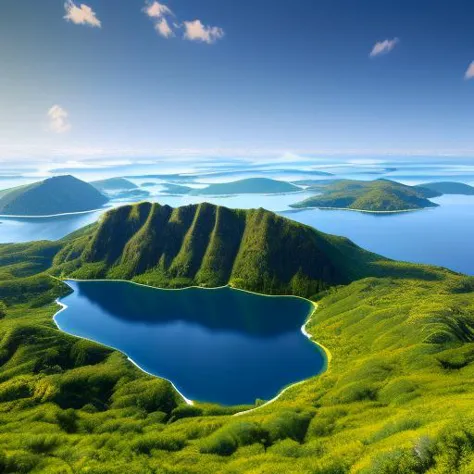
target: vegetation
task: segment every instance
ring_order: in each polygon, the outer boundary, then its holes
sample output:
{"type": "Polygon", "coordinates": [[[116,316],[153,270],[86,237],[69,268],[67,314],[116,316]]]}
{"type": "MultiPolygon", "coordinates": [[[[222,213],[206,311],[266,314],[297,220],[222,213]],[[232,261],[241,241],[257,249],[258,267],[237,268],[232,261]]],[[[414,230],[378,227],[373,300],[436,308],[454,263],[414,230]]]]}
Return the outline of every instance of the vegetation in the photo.
{"type": "Polygon", "coordinates": [[[71,176],[58,176],[36,183],[7,190],[0,195],[0,214],[9,215],[29,215],[34,216],[86,211],[100,208],[109,200],[91,185],[71,176]]]}
{"type": "Polygon", "coordinates": [[[464,183],[456,182],[435,182],[431,183],[424,183],[416,187],[430,190],[439,195],[448,194],[470,195],[474,195],[474,187],[464,183]]]}
{"type": "Polygon", "coordinates": [[[112,191],[129,190],[139,188],[135,184],[128,180],[124,178],[110,178],[108,179],[99,180],[89,183],[97,189],[102,192],[106,193],[112,191]]]}
{"type": "MultiPolygon", "coordinates": [[[[59,332],[51,319],[58,307],[53,300],[69,288],[44,273],[49,264],[75,252],[83,258],[95,252],[104,252],[105,261],[121,249],[104,240],[101,245],[90,245],[100,236],[115,239],[117,234],[106,234],[104,226],[113,229],[122,218],[121,239],[128,242],[151,216],[163,218],[158,206],[146,205],[129,206],[109,213],[99,226],[93,225],[60,242],[0,246],[0,297],[4,314],[0,321],[0,473],[211,473],[259,473],[464,474],[470,474],[474,469],[474,279],[437,268],[389,261],[363,252],[348,241],[316,233],[332,260],[351,267],[377,269],[379,278],[352,275],[353,282],[345,286],[331,286],[317,297],[318,307],[306,330],[333,354],[327,372],[288,389],[278,400],[253,411],[232,416],[248,407],[222,407],[205,404],[186,405],[168,382],[149,376],[132,366],[122,354],[59,332]]],[[[260,222],[273,229],[276,239],[294,243],[294,234],[302,234],[306,240],[314,239],[306,228],[263,211],[231,211],[204,205],[165,211],[200,223],[200,213],[230,213],[232,221],[219,217],[226,227],[242,219],[260,236],[260,222]]],[[[313,245],[305,247],[298,241],[298,251],[309,256],[313,245]]],[[[270,235],[265,235],[269,246],[273,245],[270,235]]],[[[286,247],[278,247],[282,257],[286,247]]],[[[249,265],[259,265],[250,258],[249,265]]]]}
{"type": "Polygon", "coordinates": [[[301,188],[293,184],[287,182],[266,178],[250,178],[226,183],[217,183],[211,184],[204,188],[198,189],[180,185],[172,184],[165,184],[167,192],[178,194],[207,195],[251,194],[272,194],[300,192],[301,188]]]}
{"type": "Polygon", "coordinates": [[[313,185],[309,189],[323,193],[290,206],[296,208],[309,208],[313,207],[326,208],[343,208],[367,211],[398,211],[419,209],[438,206],[427,199],[427,193],[432,197],[433,192],[387,180],[380,179],[372,181],[338,180],[329,184],[323,183],[313,185]]]}
{"type": "Polygon", "coordinates": [[[157,204],[141,203],[111,210],[102,219],[98,227],[94,227],[76,239],[69,239],[54,259],[54,275],[87,279],[100,278],[128,279],[160,287],[183,287],[193,285],[215,287],[227,284],[269,294],[293,294],[309,297],[335,285],[344,284],[362,277],[386,274],[389,262],[381,257],[361,249],[347,239],[328,235],[265,210],[233,210],[209,204],[191,205],[175,209],[157,204]]]}

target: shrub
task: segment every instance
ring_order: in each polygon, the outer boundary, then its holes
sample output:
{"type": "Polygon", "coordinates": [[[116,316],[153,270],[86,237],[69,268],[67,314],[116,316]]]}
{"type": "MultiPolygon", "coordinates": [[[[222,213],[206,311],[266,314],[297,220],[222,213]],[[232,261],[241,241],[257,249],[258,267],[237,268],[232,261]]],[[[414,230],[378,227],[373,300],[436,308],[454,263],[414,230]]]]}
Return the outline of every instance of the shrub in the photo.
{"type": "Polygon", "coordinates": [[[308,413],[299,413],[295,411],[285,411],[274,416],[267,420],[263,425],[264,429],[268,431],[270,440],[272,443],[278,440],[282,440],[288,438],[290,438],[300,443],[302,443],[306,435],[307,430],[313,415],[308,413]]]}
{"type": "Polygon", "coordinates": [[[139,438],[132,442],[131,449],[137,453],[150,455],[151,451],[157,449],[167,451],[178,451],[184,448],[185,444],[185,440],[183,438],[165,435],[161,433],[157,434],[151,433],[139,437],[139,438]]]}
{"type": "Polygon", "coordinates": [[[41,434],[39,435],[34,435],[26,437],[24,441],[25,447],[29,450],[35,453],[39,454],[43,454],[51,452],[58,445],[59,441],[58,437],[53,435],[45,435],[41,434]]]}

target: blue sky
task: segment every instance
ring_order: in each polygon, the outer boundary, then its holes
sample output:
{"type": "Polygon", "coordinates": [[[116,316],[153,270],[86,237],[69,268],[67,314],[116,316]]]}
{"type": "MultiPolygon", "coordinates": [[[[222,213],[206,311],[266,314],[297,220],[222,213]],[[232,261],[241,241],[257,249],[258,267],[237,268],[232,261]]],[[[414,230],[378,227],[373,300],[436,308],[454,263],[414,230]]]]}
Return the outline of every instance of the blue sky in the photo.
{"type": "Polygon", "coordinates": [[[50,155],[76,159],[194,155],[211,156],[322,154],[372,155],[389,154],[441,154],[474,155],[474,79],[465,76],[474,57],[474,2],[445,0],[347,1],[337,0],[170,0],[157,3],[140,0],[84,0],[85,5],[61,0],[1,0],[0,15],[0,159],[42,159],[50,155]]]}

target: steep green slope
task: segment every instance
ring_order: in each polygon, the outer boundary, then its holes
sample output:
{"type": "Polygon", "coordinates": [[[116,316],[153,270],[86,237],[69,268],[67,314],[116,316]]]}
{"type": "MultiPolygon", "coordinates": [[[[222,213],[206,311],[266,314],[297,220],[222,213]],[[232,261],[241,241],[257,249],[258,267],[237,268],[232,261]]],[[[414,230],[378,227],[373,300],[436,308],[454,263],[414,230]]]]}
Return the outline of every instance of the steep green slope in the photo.
{"type": "Polygon", "coordinates": [[[0,214],[11,215],[29,215],[34,216],[86,211],[100,208],[109,200],[91,185],[71,176],[58,176],[39,182],[30,185],[18,187],[11,190],[0,196],[0,214]]]}
{"type": "Polygon", "coordinates": [[[464,183],[456,182],[434,182],[432,183],[424,183],[415,187],[419,188],[428,189],[440,195],[447,194],[474,195],[474,187],[464,183]]]}
{"type": "Polygon", "coordinates": [[[309,208],[313,207],[326,208],[344,208],[357,210],[374,211],[396,211],[420,209],[430,207],[436,207],[437,205],[426,198],[427,191],[422,189],[404,185],[400,183],[386,180],[364,181],[340,180],[326,186],[323,184],[313,189],[323,193],[292,205],[293,208],[309,208]]]}
{"type": "Polygon", "coordinates": [[[178,287],[197,285],[213,287],[229,284],[242,288],[270,293],[292,293],[309,296],[334,285],[344,284],[364,276],[383,274],[388,261],[361,249],[346,239],[324,234],[265,210],[233,210],[205,203],[177,208],[148,203],[141,203],[111,210],[102,218],[100,225],[78,239],[67,242],[54,261],[56,273],[71,277],[86,278],[112,278],[127,279],[163,287],[178,287]]]}
{"type": "Polygon", "coordinates": [[[124,178],[110,178],[108,179],[93,181],[90,184],[94,186],[97,189],[102,192],[112,191],[129,190],[139,188],[135,184],[128,180],[124,178]]]}

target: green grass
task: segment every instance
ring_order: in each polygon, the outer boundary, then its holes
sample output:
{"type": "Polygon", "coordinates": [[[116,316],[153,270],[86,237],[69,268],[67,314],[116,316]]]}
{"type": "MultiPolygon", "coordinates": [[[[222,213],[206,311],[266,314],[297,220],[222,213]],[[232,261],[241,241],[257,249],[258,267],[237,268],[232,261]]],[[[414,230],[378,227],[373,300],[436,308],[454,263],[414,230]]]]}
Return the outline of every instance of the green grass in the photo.
{"type": "MultiPolygon", "coordinates": [[[[290,388],[272,404],[236,417],[232,414],[250,407],[223,407],[201,403],[191,407],[184,403],[168,382],[144,374],[117,352],[59,332],[51,319],[58,308],[53,299],[68,290],[62,283],[36,271],[35,266],[26,267],[24,274],[1,281],[0,298],[5,304],[0,322],[0,472],[93,473],[297,473],[430,474],[470,473],[474,472],[474,279],[437,268],[384,261],[380,265],[380,276],[358,279],[348,285],[328,288],[318,300],[318,308],[307,327],[313,338],[331,351],[332,359],[327,372],[290,388]]],[[[38,248],[11,246],[16,257],[1,264],[4,276],[30,255],[44,255],[48,244],[35,244],[38,248]]],[[[127,209],[128,216],[143,224],[150,216],[136,208],[127,209]]],[[[85,248],[91,238],[86,231],[71,239],[85,248]]],[[[198,219],[185,213],[173,217],[178,222],[198,219]]]]}

